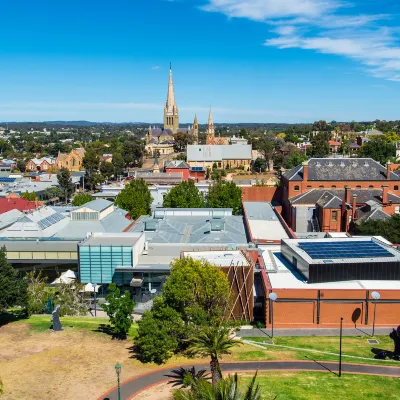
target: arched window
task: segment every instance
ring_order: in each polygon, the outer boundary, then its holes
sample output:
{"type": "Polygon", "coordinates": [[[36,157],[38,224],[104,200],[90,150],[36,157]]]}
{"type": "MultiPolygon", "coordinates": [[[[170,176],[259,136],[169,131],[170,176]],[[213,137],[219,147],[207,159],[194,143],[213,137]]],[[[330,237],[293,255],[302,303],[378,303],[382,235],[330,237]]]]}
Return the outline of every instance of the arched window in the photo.
{"type": "Polygon", "coordinates": [[[332,185],[331,187],[332,189],[336,189],[336,185],[332,185]]]}
{"type": "Polygon", "coordinates": [[[370,185],[369,188],[372,189],[375,187],[372,185],[370,185]]]}
{"type": "Polygon", "coordinates": [[[313,186],[309,185],[308,184],[307,189],[312,189],[312,187],[313,186]]]}
{"type": "Polygon", "coordinates": [[[300,189],[299,185],[295,185],[294,187],[294,191],[299,191],[300,189]]]}
{"type": "Polygon", "coordinates": [[[356,189],[361,189],[361,186],[359,184],[357,187],[356,185],[356,189]]]}
{"type": "Polygon", "coordinates": [[[325,187],[322,185],[320,185],[319,188],[322,189],[325,187]]]}

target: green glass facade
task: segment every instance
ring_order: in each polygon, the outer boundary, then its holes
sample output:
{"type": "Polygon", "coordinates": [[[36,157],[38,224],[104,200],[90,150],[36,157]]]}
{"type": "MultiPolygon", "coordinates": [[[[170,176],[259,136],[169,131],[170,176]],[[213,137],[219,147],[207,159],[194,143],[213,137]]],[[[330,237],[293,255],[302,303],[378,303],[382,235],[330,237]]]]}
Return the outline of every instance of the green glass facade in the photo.
{"type": "Polygon", "coordinates": [[[115,272],[116,267],[132,267],[132,247],[126,246],[96,246],[84,245],[79,247],[80,282],[84,283],[93,282],[91,283],[107,284],[114,282],[120,285],[125,283],[129,278],[132,279],[131,275],[128,271],[125,273],[115,272]]]}

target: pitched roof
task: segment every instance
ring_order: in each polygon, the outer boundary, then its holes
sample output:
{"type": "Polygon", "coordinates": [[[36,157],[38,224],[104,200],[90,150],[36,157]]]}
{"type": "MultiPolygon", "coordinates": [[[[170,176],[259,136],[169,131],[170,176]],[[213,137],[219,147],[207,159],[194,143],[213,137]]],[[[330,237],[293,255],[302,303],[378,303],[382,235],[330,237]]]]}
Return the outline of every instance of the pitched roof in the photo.
{"type": "MultiPolygon", "coordinates": [[[[22,198],[0,198],[0,214],[2,214],[14,209],[21,211],[24,211],[33,210],[37,208],[39,204],[36,204],[36,202],[26,200],[22,198]]],[[[41,202],[40,205],[42,204],[41,202]]]]}
{"type": "Polygon", "coordinates": [[[390,216],[390,215],[384,212],[378,208],[376,208],[364,213],[354,222],[358,225],[359,225],[369,220],[384,220],[391,217],[390,216]]]}
{"type": "Polygon", "coordinates": [[[180,169],[184,168],[185,169],[189,169],[189,166],[185,161],[181,160],[170,160],[172,161],[167,161],[165,164],[165,168],[172,169],[180,169]]]}
{"type": "MultiPolygon", "coordinates": [[[[383,181],[387,180],[386,172],[386,168],[371,158],[356,158],[339,159],[313,158],[308,161],[308,181],[383,181]]],[[[294,168],[284,173],[283,175],[287,180],[299,181],[303,181],[303,165],[299,165],[294,168]]],[[[400,181],[400,176],[391,171],[390,180],[400,181]]]]}
{"type": "Polygon", "coordinates": [[[78,209],[73,211],[77,211],[81,208],[88,208],[92,210],[100,212],[106,209],[112,205],[113,205],[113,202],[103,199],[96,199],[84,204],[83,206],[78,209]]]}
{"type": "Polygon", "coordinates": [[[252,156],[251,145],[187,145],[187,157],[188,161],[211,161],[234,160],[251,160],[252,156]]]}

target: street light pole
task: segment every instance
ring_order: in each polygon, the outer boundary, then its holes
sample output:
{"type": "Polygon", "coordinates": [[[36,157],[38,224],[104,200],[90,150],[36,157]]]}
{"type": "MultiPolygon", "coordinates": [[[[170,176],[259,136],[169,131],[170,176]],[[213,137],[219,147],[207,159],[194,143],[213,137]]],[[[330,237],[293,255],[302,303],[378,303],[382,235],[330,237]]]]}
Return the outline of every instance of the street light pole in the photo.
{"type": "Polygon", "coordinates": [[[371,294],[371,295],[375,301],[374,302],[374,311],[373,322],[372,335],[373,337],[375,333],[375,329],[376,313],[376,301],[380,299],[380,294],[378,292],[374,291],[371,294]]]}
{"type": "Polygon", "coordinates": [[[91,284],[93,285],[94,297],[94,317],[98,316],[97,315],[96,299],[96,288],[97,284],[95,283],[91,284]]]}
{"type": "Polygon", "coordinates": [[[271,309],[272,325],[271,337],[273,340],[274,336],[274,303],[277,299],[278,297],[276,293],[272,292],[269,295],[269,297],[271,305],[271,309]]]}
{"type": "Polygon", "coordinates": [[[115,365],[115,369],[117,374],[118,390],[118,400],[121,400],[120,387],[120,379],[121,367],[120,363],[118,363],[115,365]]]}
{"type": "Polygon", "coordinates": [[[343,319],[341,316],[340,325],[340,345],[339,362],[339,377],[341,377],[342,371],[342,327],[343,319]]]}

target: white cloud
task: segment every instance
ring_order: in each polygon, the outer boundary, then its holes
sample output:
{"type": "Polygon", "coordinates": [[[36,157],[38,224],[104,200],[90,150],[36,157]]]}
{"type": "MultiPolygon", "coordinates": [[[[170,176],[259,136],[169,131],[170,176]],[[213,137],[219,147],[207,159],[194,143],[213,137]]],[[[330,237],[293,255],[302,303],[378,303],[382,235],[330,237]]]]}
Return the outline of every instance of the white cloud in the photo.
{"type": "Polygon", "coordinates": [[[400,81],[400,53],[399,32],[398,28],[388,28],[381,25],[381,21],[390,19],[395,17],[387,14],[357,14],[352,10],[354,15],[347,13],[353,4],[332,0],[208,0],[208,4],[204,6],[203,10],[222,13],[229,17],[244,18],[265,23],[273,27],[270,31],[276,37],[269,37],[264,44],[282,49],[291,48],[297,48],[346,57],[356,60],[364,65],[367,72],[375,77],[391,80],[400,81]]]}
{"type": "Polygon", "coordinates": [[[150,69],[154,70],[156,70],[160,69],[160,66],[156,65],[158,66],[154,66],[150,69]]]}

